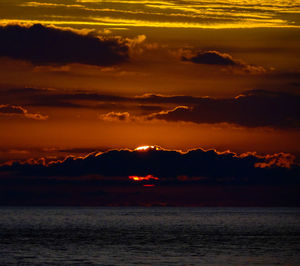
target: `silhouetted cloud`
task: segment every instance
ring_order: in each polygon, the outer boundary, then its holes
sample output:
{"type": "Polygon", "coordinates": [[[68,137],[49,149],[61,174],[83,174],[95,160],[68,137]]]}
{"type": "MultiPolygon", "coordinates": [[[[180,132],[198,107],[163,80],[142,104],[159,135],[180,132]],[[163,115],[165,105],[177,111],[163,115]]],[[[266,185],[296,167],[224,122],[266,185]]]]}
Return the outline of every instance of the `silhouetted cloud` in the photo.
{"type": "Polygon", "coordinates": [[[118,64],[127,61],[129,58],[128,52],[129,48],[127,42],[118,39],[99,37],[90,32],[88,33],[81,33],[74,30],[57,28],[57,27],[44,26],[40,24],[35,24],[30,26],[18,25],[10,25],[0,26],[0,56],[29,61],[35,65],[57,65],[73,63],[77,63],[101,66],[106,66],[118,64]]]}
{"type": "Polygon", "coordinates": [[[266,70],[262,67],[248,64],[240,60],[235,59],[230,55],[226,53],[222,53],[218,51],[207,51],[199,52],[195,54],[191,54],[190,50],[189,52],[188,50],[188,55],[182,55],[181,60],[191,62],[197,64],[215,65],[222,66],[226,66],[237,67],[242,69],[246,72],[251,73],[264,73],[266,70]]]}
{"type": "Polygon", "coordinates": [[[24,108],[20,106],[12,105],[4,104],[6,105],[0,105],[0,116],[10,116],[23,118],[27,118],[37,120],[45,120],[49,117],[48,116],[36,113],[30,113],[24,108]]]}
{"type": "Polygon", "coordinates": [[[0,91],[0,96],[4,99],[6,103],[30,106],[44,106],[68,108],[91,108],[105,111],[99,117],[108,120],[128,121],[126,117],[130,120],[134,120],[138,119],[146,121],[156,119],[168,121],[181,121],[199,123],[207,123],[211,124],[220,123],[228,123],[248,127],[298,128],[300,125],[299,117],[300,109],[300,96],[297,94],[279,91],[255,90],[246,91],[235,97],[223,98],[199,97],[184,95],[172,95],[146,94],[139,96],[131,97],[108,94],[103,94],[95,92],[50,90],[46,89],[20,88],[0,91]],[[130,112],[136,110],[140,110],[144,112],[137,115],[130,112]]]}
{"type": "Polygon", "coordinates": [[[0,167],[1,176],[19,176],[24,177],[26,176],[39,178],[46,177],[65,177],[92,176],[105,177],[112,181],[117,177],[123,177],[123,180],[128,181],[128,176],[144,176],[151,175],[160,179],[157,182],[182,182],[191,181],[206,182],[214,184],[228,183],[290,184],[299,183],[299,166],[294,162],[295,156],[282,153],[264,156],[260,156],[252,153],[238,155],[231,152],[225,152],[221,153],[214,150],[208,150],[206,151],[201,149],[191,150],[185,153],[172,150],[165,150],[154,145],[153,147],[145,150],[113,150],[101,153],[94,152],[84,157],[68,157],[62,161],[55,161],[47,163],[42,159],[37,161],[31,160],[24,162],[12,162],[4,164],[0,167]]]}
{"type": "Polygon", "coordinates": [[[109,109],[117,106],[113,103],[128,102],[133,100],[133,99],[116,95],[104,94],[88,91],[70,91],[54,89],[21,88],[12,88],[10,89],[0,90],[0,95],[3,100],[4,98],[6,102],[17,102],[21,104],[25,104],[33,106],[61,107],[70,108],[77,108],[88,107],[91,105],[86,104],[86,101],[92,102],[96,104],[93,108],[105,109],[109,109]]]}
{"type": "Polygon", "coordinates": [[[182,56],[182,60],[184,61],[188,61],[199,64],[219,65],[228,66],[239,66],[240,64],[232,58],[229,54],[221,53],[217,51],[208,51],[204,52],[200,52],[195,55],[188,58],[184,56],[182,56]]]}
{"type": "Polygon", "coordinates": [[[153,145],[153,149],[139,150],[112,150],[105,152],[94,152],[84,157],[68,157],[60,161],[50,161],[46,159],[7,163],[0,165],[0,205],[13,205],[24,206],[45,205],[54,206],[58,205],[93,206],[252,206],[299,206],[299,165],[294,164],[294,157],[290,154],[281,153],[264,156],[259,156],[254,153],[248,153],[239,155],[229,152],[220,153],[214,150],[206,151],[201,149],[193,150],[185,153],[177,151],[165,150],[153,145]]]}
{"type": "Polygon", "coordinates": [[[253,91],[248,91],[234,98],[219,99],[209,98],[197,98],[194,104],[190,104],[186,106],[178,106],[171,110],[155,113],[149,116],[148,119],[160,119],[168,121],[182,121],[198,123],[229,123],[249,127],[277,127],[281,128],[290,127],[299,127],[300,123],[299,118],[300,108],[299,104],[300,100],[300,96],[296,94],[292,94],[280,92],[274,92],[259,90],[251,90],[253,91]]]}

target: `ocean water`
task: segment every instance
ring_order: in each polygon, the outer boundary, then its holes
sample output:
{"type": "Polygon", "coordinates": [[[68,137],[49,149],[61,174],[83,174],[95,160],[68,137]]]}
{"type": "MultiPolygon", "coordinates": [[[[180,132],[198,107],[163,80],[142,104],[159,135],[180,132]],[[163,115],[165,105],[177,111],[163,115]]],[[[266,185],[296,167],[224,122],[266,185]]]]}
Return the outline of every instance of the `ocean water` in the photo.
{"type": "Polygon", "coordinates": [[[56,207],[51,208],[47,207],[0,207],[0,265],[300,265],[300,208],[215,208],[135,207],[72,208],[56,207]]]}

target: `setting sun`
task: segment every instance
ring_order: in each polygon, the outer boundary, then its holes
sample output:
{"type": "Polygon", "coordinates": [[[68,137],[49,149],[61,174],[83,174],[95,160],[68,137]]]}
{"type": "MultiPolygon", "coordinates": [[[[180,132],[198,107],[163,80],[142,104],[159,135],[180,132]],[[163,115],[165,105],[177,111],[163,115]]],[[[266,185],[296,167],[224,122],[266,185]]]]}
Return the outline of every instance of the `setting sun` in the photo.
{"type": "Polygon", "coordinates": [[[68,265],[73,263],[103,265],[199,265],[236,265],[249,263],[256,265],[300,265],[300,115],[300,0],[87,0],[0,0],[0,250],[4,251],[0,259],[0,265],[68,265]]]}
{"type": "Polygon", "coordinates": [[[151,175],[148,175],[144,177],[140,176],[129,176],[129,179],[136,181],[141,181],[155,179],[153,180],[158,180],[160,179],[151,175]]]}
{"type": "Polygon", "coordinates": [[[155,146],[140,146],[138,147],[134,150],[139,151],[145,151],[151,149],[155,149],[155,150],[159,149],[155,146]]]}

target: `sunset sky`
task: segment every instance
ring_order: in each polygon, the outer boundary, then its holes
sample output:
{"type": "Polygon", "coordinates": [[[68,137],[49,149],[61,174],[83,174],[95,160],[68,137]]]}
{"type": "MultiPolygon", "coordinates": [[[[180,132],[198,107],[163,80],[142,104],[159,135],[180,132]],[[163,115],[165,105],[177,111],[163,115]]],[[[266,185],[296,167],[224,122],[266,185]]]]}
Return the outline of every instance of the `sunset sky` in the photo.
{"type": "MultiPolygon", "coordinates": [[[[154,145],[150,152],[177,152],[179,156],[189,156],[190,149],[199,149],[206,154],[209,149],[216,156],[226,156],[243,161],[243,165],[250,160],[255,168],[276,167],[282,169],[297,168],[292,176],[299,173],[300,143],[300,97],[299,93],[300,77],[300,1],[266,0],[199,1],[159,0],[147,1],[127,0],[0,0],[0,164],[0,171],[8,173],[16,169],[6,169],[12,160],[37,160],[32,164],[47,167],[47,163],[57,164],[57,160],[64,164],[64,158],[71,155],[75,163],[77,157],[92,156],[97,157],[112,149],[137,152],[132,150],[139,146],[154,145]],[[46,162],[40,164],[40,157],[46,162]]],[[[160,176],[160,171],[144,170],[138,171],[145,177],[149,175],[160,176]]],[[[185,173],[179,175],[195,177],[205,175],[197,172],[185,173]]],[[[123,154],[116,158],[115,165],[124,159],[123,154]]],[[[128,175],[136,176],[135,172],[128,171],[128,175]]],[[[82,175],[98,173],[86,171],[82,175]]],[[[26,171],[17,167],[22,175],[26,171]]],[[[163,170],[160,177],[167,175],[163,170]]],[[[108,175],[105,171],[100,175],[108,175]]]]}

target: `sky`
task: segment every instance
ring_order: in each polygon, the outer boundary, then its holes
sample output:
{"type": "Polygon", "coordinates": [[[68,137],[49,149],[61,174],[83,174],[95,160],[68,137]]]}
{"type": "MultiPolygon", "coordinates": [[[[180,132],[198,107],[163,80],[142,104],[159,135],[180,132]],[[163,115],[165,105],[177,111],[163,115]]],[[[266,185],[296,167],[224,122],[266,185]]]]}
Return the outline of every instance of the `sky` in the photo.
{"type": "MultiPolygon", "coordinates": [[[[184,186],[191,186],[192,182],[208,185],[238,184],[242,183],[270,185],[295,184],[299,176],[300,140],[299,122],[300,104],[299,86],[300,82],[300,1],[266,0],[198,1],[72,0],[40,0],[36,1],[20,0],[0,0],[0,177],[4,180],[21,179],[19,186],[23,186],[24,178],[46,178],[50,183],[44,184],[45,188],[54,186],[48,178],[68,179],[94,178],[102,180],[114,180],[120,187],[135,183],[146,185],[167,187],[169,183],[181,188],[184,196],[188,194],[184,186]],[[145,149],[135,149],[147,145],[145,149]]],[[[17,184],[4,181],[13,191],[6,196],[13,200],[17,184]]],[[[133,199],[127,204],[135,204],[139,197],[133,199]]],[[[186,198],[186,202],[193,205],[193,200],[186,198]]],[[[292,195],[290,202],[297,202],[292,195]]],[[[111,204],[120,204],[111,199],[111,204]]],[[[154,195],[148,201],[153,202],[154,195]]]]}

